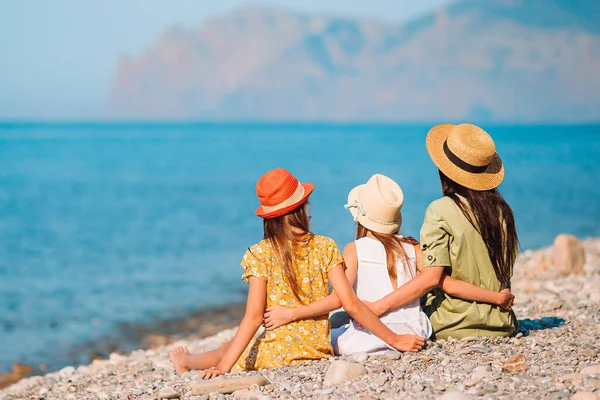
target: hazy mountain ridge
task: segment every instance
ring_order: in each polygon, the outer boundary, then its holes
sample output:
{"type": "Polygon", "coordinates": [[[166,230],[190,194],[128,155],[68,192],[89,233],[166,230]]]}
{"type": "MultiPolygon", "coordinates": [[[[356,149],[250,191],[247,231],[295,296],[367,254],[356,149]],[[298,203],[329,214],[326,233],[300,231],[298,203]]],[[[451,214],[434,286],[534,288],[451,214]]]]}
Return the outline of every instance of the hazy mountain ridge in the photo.
{"type": "Polygon", "coordinates": [[[578,0],[577,9],[567,0],[505,0],[496,2],[463,1],[405,24],[399,25],[370,20],[301,15],[276,9],[246,7],[208,21],[196,30],[173,28],[164,33],[155,46],[137,57],[125,57],[120,60],[109,101],[108,117],[138,119],[151,118],[251,120],[450,120],[477,119],[530,122],[550,121],[579,122],[600,120],[600,29],[600,2],[578,0]]]}

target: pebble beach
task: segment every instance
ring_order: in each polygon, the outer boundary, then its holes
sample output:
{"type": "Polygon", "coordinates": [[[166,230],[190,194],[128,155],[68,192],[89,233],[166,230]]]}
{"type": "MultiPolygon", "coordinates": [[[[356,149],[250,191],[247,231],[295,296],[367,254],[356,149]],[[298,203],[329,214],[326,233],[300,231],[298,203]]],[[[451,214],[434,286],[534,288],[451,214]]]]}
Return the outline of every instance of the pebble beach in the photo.
{"type": "MultiPolygon", "coordinates": [[[[600,237],[581,241],[586,255],[581,267],[558,265],[554,247],[521,253],[515,266],[512,290],[516,297],[514,308],[520,323],[520,332],[512,338],[471,338],[429,341],[425,349],[417,353],[402,353],[391,351],[375,357],[360,353],[271,370],[246,373],[231,373],[210,381],[197,380],[198,371],[177,375],[167,355],[173,347],[183,345],[195,353],[215,348],[233,337],[236,329],[227,329],[207,338],[191,337],[148,350],[137,350],[125,355],[114,353],[108,358],[77,367],[66,367],[57,372],[25,378],[0,391],[0,400],[35,399],[43,400],[88,399],[92,400],[175,399],[193,400],[243,398],[252,399],[389,399],[417,398],[430,399],[600,399],[600,237]]],[[[558,256],[569,260],[569,254],[558,256]]]]}

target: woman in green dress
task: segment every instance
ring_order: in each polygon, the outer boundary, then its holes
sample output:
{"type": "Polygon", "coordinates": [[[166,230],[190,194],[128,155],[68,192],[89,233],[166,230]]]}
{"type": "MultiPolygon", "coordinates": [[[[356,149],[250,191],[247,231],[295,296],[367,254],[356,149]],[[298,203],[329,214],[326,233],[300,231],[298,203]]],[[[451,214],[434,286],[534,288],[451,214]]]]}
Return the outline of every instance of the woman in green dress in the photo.
{"type": "Polygon", "coordinates": [[[423,255],[423,272],[400,288],[374,303],[367,303],[378,316],[427,294],[422,300],[437,338],[477,336],[509,336],[515,334],[518,328],[517,321],[513,311],[503,309],[498,306],[477,301],[468,301],[450,295],[436,288],[445,274],[452,277],[492,291],[510,290],[510,282],[518,249],[518,239],[512,210],[497,189],[504,176],[504,168],[491,137],[482,129],[470,124],[445,124],[436,126],[428,132],[426,143],[430,157],[438,168],[444,197],[432,202],[426,211],[420,239],[423,255]]]}

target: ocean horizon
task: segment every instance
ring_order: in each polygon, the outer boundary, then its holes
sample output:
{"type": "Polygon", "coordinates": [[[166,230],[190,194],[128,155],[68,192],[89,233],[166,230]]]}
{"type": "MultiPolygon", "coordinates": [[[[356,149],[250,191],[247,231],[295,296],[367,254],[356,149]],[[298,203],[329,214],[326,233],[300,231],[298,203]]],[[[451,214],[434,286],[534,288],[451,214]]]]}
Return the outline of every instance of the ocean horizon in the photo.
{"type": "MultiPolygon", "coordinates": [[[[255,181],[267,170],[282,165],[302,180],[316,183],[311,201],[313,231],[334,238],[340,248],[353,239],[353,220],[344,209],[348,191],[378,172],[398,181],[405,194],[402,233],[417,238],[426,206],[441,195],[438,174],[425,149],[426,124],[366,123],[258,123],[178,122],[149,123],[127,122],[94,123],[0,122],[0,309],[0,372],[10,370],[11,363],[46,364],[50,370],[87,361],[89,353],[74,360],[68,351],[86,342],[112,340],[119,325],[182,317],[199,308],[239,302],[246,298],[239,262],[246,248],[262,238],[262,222],[253,214],[258,204],[254,190],[255,181]]],[[[506,177],[500,189],[514,211],[523,250],[549,246],[557,234],[568,233],[582,238],[600,236],[600,125],[483,125],[495,140],[506,169],[506,177]]]]}

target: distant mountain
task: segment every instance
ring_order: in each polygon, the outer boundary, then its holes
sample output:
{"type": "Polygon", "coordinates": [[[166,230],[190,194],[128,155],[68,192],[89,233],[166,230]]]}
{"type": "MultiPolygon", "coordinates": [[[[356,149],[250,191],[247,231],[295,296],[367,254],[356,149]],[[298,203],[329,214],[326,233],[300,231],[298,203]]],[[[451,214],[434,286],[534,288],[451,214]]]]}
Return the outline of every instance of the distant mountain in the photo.
{"type": "Polygon", "coordinates": [[[472,0],[454,3],[436,12],[402,25],[364,19],[351,19],[317,15],[301,15],[277,9],[254,7],[241,8],[227,15],[211,19],[197,29],[174,28],[165,32],[154,47],[136,57],[123,57],[119,62],[109,100],[108,117],[128,119],[258,120],[327,121],[448,121],[575,122],[600,121],[600,0],[472,0]]]}

